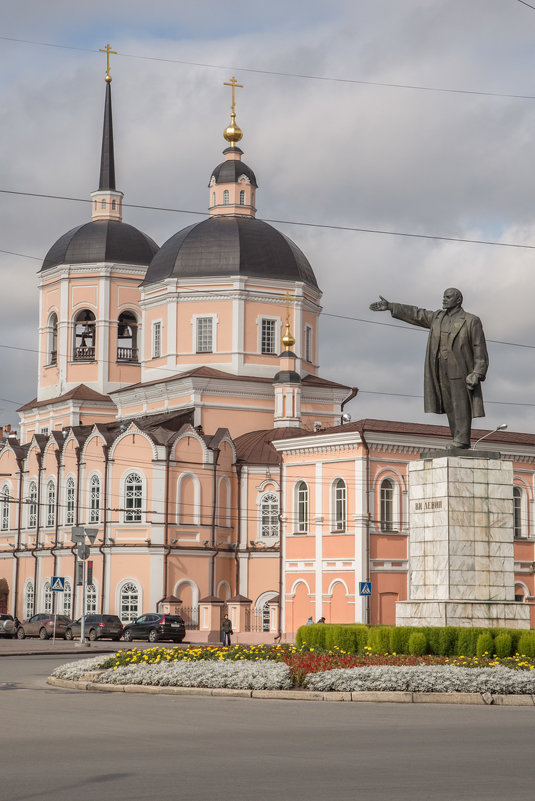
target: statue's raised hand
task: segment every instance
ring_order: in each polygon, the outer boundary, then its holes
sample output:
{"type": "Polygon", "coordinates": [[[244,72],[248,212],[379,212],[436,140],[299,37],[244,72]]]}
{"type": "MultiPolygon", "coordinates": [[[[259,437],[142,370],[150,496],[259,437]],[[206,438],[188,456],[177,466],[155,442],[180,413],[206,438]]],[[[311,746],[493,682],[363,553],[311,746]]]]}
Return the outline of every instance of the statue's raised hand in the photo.
{"type": "Polygon", "coordinates": [[[369,307],[371,311],[384,311],[389,310],[390,304],[383,296],[379,296],[381,300],[378,302],[371,303],[369,307]]]}

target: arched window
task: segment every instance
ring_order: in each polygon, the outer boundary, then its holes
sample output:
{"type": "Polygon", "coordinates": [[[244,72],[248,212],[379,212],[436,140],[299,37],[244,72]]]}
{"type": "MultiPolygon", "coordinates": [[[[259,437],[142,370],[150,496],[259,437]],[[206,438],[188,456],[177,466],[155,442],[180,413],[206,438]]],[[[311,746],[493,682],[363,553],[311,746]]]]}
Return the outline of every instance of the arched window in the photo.
{"type": "Polygon", "coordinates": [[[230,201],[229,190],[224,190],[223,197],[223,204],[228,206],[230,201]]]}
{"type": "Polygon", "coordinates": [[[97,590],[95,584],[88,584],[86,588],[86,614],[97,613],[97,590]]]}
{"type": "Polygon", "coordinates": [[[118,322],[117,345],[117,361],[126,362],[138,362],[137,334],[138,328],[138,323],[135,314],[131,311],[124,311],[119,315],[118,322]]]}
{"type": "Polygon", "coordinates": [[[394,488],[393,483],[391,479],[386,478],[381,482],[380,489],[380,527],[382,531],[389,531],[393,530],[393,510],[394,488]]]}
{"type": "Polygon", "coordinates": [[[102,210],[106,209],[106,199],[102,199],[101,202],[101,208],[102,210]]]}
{"type": "Polygon", "coordinates": [[[95,358],[96,336],[96,319],[94,313],[86,309],[78,312],[75,316],[73,323],[73,359],[79,361],[93,361],[95,358]]]}
{"type": "Polygon", "coordinates": [[[37,524],[37,485],[35,481],[31,481],[29,485],[28,494],[29,505],[28,508],[28,528],[35,528],[37,524]]]}
{"type": "Polygon", "coordinates": [[[66,578],[64,583],[63,602],[63,614],[70,618],[72,613],[72,586],[69,578],[66,578]]]}
{"type": "Polygon", "coordinates": [[[343,479],[339,478],[333,484],[332,495],[333,513],[333,531],[345,532],[347,523],[347,500],[346,485],[343,479]]]}
{"type": "Polygon", "coordinates": [[[23,615],[26,620],[30,618],[34,613],[34,588],[33,581],[29,578],[26,582],[24,590],[24,598],[23,615]]]}
{"type": "Polygon", "coordinates": [[[212,206],[215,206],[216,204],[216,193],[214,192],[212,192],[212,206]]]}
{"type": "Polygon", "coordinates": [[[245,191],[243,190],[241,190],[239,196],[239,201],[240,205],[245,205],[245,191]]]}
{"type": "Polygon", "coordinates": [[[133,472],[127,475],[125,479],[125,503],[124,522],[142,522],[142,507],[143,481],[141,477],[138,473],[133,472]]]}
{"type": "Polygon", "coordinates": [[[46,523],[47,527],[53,527],[55,523],[55,506],[56,494],[54,481],[50,480],[47,484],[47,510],[46,523]]]}
{"type": "Polygon", "coordinates": [[[116,210],[116,205],[117,207],[116,201],[114,198],[112,201],[112,210],[116,210]]]}
{"type": "Polygon", "coordinates": [[[262,537],[275,537],[279,536],[279,496],[272,492],[268,492],[262,496],[260,507],[260,532],[262,537]]]}
{"type": "Polygon", "coordinates": [[[1,493],[1,529],[4,531],[9,530],[10,516],[10,508],[9,504],[10,492],[8,486],[4,486],[1,493]]]}
{"type": "Polygon", "coordinates": [[[513,520],[514,526],[514,537],[518,538],[527,536],[527,532],[525,528],[524,522],[527,517],[527,505],[522,488],[518,486],[513,486],[513,510],[514,516],[513,520]]]}
{"type": "Polygon", "coordinates": [[[90,496],[89,523],[100,523],[100,479],[98,475],[93,475],[90,480],[90,496]]]}
{"type": "Polygon", "coordinates": [[[120,616],[123,623],[131,622],[137,618],[139,614],[139,594],[137,586],[132,582],[126,582],[122,587],[120,593],[120,616]]]}
{"type": "Polygon", "coordinates": [[[58,322],[57,314],[53,313],[49,316],[48,325],[48,346],[47,350],[48,356],[48,365],[55,365],[57,362],[57,344],[58,322]]]}
{"type": "Polygon", "coordinates": [[[44,582],[43,591],[43,595],[44,613],[51,614],[53,606],[52,595],[51,584],[49,580],[44,582]]]}
{"type": "Polygon", "coordinates": [[[68,477],[66,484],[66,512],[65,525],[74,525],[75,519],[75,482],[73,477],[68,477]]]}
{"type": "Polygon", "coordinates": [[[308,507],[309,503],[308,490],[308,486],[303,480],[297,483],[295,490],[295,503],[296,509],[297,531],[299,533],[306,533],[308,530],[308,507]]]}

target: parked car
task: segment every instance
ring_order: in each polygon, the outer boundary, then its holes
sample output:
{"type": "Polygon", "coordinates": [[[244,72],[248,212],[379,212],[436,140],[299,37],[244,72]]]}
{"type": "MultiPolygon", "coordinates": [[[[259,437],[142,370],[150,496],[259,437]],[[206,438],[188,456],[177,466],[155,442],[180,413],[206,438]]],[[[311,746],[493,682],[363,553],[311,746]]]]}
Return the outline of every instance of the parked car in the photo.
{"type": "MultiPolygon", "coordinates": [[[[22,640],[26,637],[40,637],[43,641],[54,635],[54,615],[50,614],[40,613],[34,615],[27,620],[22,622],[18,629],[16,634],[17,638],[22,640]]],[[[57,637],[65,637],[66,628],[72,622],[69,617],[62,615],[57,615],[55,632],[57,637]]]]}
{"type": "MultiPolygon", "coordinates": [[[[101,614],[90,614],[85,616],[85,635],[89,640],[94,641],[98,639],[107,638],[114,640],[119,640],[123,633],[123,626],[119,617],[115,615],[101,614]]],[[[79,619],[69,624],[65,631],[65,639],[70,640],[81,635],[81,617],[79,619]]]]}
{"type": "Polygon", "coordinates": [[[134,639],[146,639],[150,642],[155,642],[159,640],[171,640],[177,642],[181,642],[185,636],[185,626],[183,618],[178,615],[150,613],[141,616],[131,623],[125,625],[123,635],[124,641],[131,641],[134,639]]]}
{"type": "Polygon", "coordinates": [[[15,626],[13,617],[9,614],[1,613],[0,616],[0,636],[8,638],[11,638],[15,636],[15,626]]]}

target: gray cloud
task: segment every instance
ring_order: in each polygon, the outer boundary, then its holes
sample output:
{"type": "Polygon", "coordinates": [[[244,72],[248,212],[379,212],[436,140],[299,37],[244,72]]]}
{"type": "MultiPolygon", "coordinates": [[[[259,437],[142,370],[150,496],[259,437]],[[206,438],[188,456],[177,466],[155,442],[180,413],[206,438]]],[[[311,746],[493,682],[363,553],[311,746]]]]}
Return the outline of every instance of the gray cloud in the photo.
{"type": "MultiPolygon", "coordinates": [[[[118,182],[130,202],[205,211],[208,201],[207,180],[225,145],[221,133],[228,121],[229,97],[222,84],[238,66],[372,81],[530,95],[535,56],[532,50],[533,10],[495,0],[450,0],[307,3],[306,18],[299,3],[233,4],[233,14],[214,0],[198,4],[159,1],[157,9],[143,2],[96,2],[73,11],[70,2],[12,4],[4,25],[6,35],[96,49],[109,40],[118,52],[225,66],[219,69],[115,56],[112,66],[118,182]]],[[[535,101],[440,93],[237,72],[246,89],[239,90],[238,121],[244,131],[243,149],[260,182],[259,217],[535,243],[532,142],[535,101]]],[[[488,338],[535,344],[531,310],[535,287],[535,252],[279,225],[308,255],[324,293],[324,312],[389,322],[389,315],[372,315],[367,306],[378,294],[438,309],[443,288],[452,284],[464,289],[466,309],[482,316],[488,338]]],[[[5,134],[0,141],[3,188],[87,197],[96,186],[104,93],[102,54],[0,42],[0,123],[5,134]]],[[[420,394],[425,334],[324,316],[320,354],[330,354],[321,374],[363,389],[352,405],[352,415],[435,422],[441,419],[423,414],[421,400],[366,393],[420,394]]],[[[0,195],[1,248],[42,257],[58,236],[89,217],[87,204],[0,195]]],[[[37,262],[0,254],[0,273],[6,302],[0,325],[0,344],[37,348],[37,262]]],[[[532,403],[535,351],[490,344],[491,368],[484,390],[487,400],[532,403]]],[[[35,396],[35,354],[0,350],[8,397],[23,402],[35,396]]],[[[160,242],[197,218],[186,214],[129,210],[126,218],[160,242]]],[[[534,408],[487,404],[488,426],[506,420],[512,428],[534,432],[534,408]]],[[[13,422],[13,405],[1,402],[3,419],[13,422]]]]}

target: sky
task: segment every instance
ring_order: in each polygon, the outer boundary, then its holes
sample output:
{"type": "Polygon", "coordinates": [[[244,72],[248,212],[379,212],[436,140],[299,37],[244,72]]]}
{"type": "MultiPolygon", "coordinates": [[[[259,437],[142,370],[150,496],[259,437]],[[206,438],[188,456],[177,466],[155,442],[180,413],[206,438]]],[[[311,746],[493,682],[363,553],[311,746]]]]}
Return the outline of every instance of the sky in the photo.
{"type": "Polygon", "coordinates": [[[125,209],[125,219],[161,243],[208,211],[208,179],[225,146],[222,133],[229,119],[230,89],[222,85],[234,74],[245,88],[237,90],[237,121],[243,131],[244,160],[256,173],[258,218],[271,220],[306,253],[322,290],[320,375],[360,389],[348,409],[354,419],[375,418],[445,424],[446,418],[423,413],[423,367],[426,333],[368,309],[380,294],[390,300],[438,310],[445,287],[458,286],[464,294],[464,309],[481,317],[488,341],[490,367],[484,390],[487,417],[477,425],[535,433],[535,46],[535,9],[517,0],[314,0],[283,0],[236,2],[165,0],[111,0],[74,5],[71,0],[21,0],[4,8],[0,42],[0,258],[3,301],[0,322],[0,423],[17,424],[16,408],[36,396],[39,261],[59,236],[90,218],[89,204],[13,193],[49,194],[86,200],[98,184],[106,57],[99,49],[112,44],[113,103],[117,185],[128,203],[173,208],[183,212],[125,209]]]}

